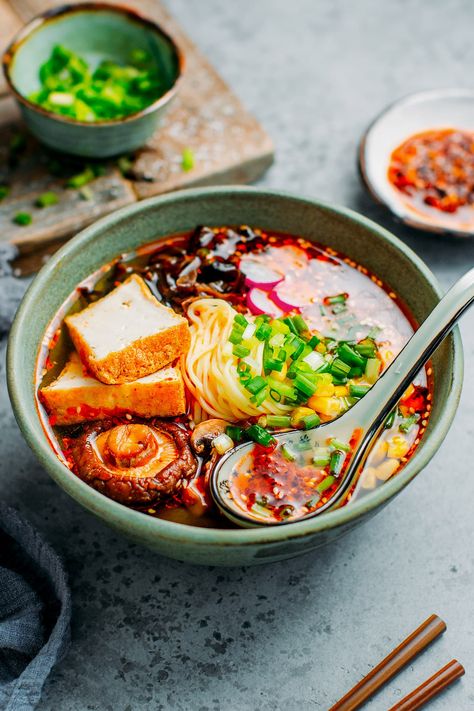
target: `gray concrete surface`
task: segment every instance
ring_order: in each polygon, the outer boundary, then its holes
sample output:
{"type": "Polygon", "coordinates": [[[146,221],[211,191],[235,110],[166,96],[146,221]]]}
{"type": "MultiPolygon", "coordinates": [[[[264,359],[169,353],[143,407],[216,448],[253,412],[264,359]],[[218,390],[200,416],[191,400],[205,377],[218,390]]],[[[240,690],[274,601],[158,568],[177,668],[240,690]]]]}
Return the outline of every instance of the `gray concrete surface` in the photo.
{"type": "MultiPolygon", "coordinates": [[[[4,500],[20,507],[66,559],[74,596],[73,647],[46,685],[40,711],[132,711],[171,709],[194,711],[326,709],[404,635],[434,610],[448,622],[448,632],[366,707],[378,711],[386,708],[454,656],[466,664],[467,676],[429,708],[462,711],[474,708],[473,590],[472,441],[474,426],[474,313],[470,313],[462,323],[467,369],[463,396],[456,421],[439,452],[425,472],[378,517],[328,549],[295,560],[251,570],[202,569],[162,559],[118,537],[64,495],[42,471],[22,439],[13,418],[2,379],[0,422],[0,492],[4,500]]],[[[400,1],[364,0],[351,3],[340,0],[243,0],[239,2],[167,0],[171,9],[249,107],[263,122],[276,142],[277,162],[261,184],[304,193],[356,208],[394,231],[424,258],[446,287],[474,262],[474,241],[457,241],[417,234],[397,225],[366,196],[359,183],[355,163],[356,141],[374,114],[399,95],[419,89],[472,83],[474,5],[467,0],[400,1]]]]}

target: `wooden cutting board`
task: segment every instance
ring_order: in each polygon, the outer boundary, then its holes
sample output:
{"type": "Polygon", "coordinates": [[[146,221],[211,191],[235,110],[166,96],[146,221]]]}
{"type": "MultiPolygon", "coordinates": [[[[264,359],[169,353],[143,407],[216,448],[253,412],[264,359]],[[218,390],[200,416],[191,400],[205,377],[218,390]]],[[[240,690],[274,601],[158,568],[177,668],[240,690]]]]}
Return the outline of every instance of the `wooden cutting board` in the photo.
{"type": "MultiPolygon", "coordinates": [[[[272,141],[254,117],[248,113],[234,94],[158,0],[129,0],[129,5],[160,23],[174,38],[186,55],[186,70],[178,96],[152,140],[134,156],[130,179],[123,176],[114,160],[105,163],[105,173],[90,184],[92,196],[85,201],[77,191],[66,188],[64,178],[55,177],[51,172],[51,155],[24,132],[16,105],[8,95],[3,76],[0,81],[0,184],[7,183],[10,188],[9,196],[0,202],[0,241],[8,241],[18,246],[20,255],[16,265],[19,272],[25,274],[37,270],[48,256],[66,239],[100,217],[123,206],[145,198],[174,190],[199,185],[245,183],[255,180],[269,167],[273,159],[272,141]],[[57,205],[42,209],[35,207],[34,203],[38,195],[51,189],[60,197],[57,205]],[[11,137],[19,133],[27,136],[26,146],[11,166],[11,137]],[[26,227],[17,226],[11,219],[20,210],[31,213],[34,221],[26,227]],[[193,169],[185,173],[182,168],[182,155],[185,148],[192,149],[195,160],[193,169]]],[[[16,31],[29,19],[48,8],[63,3],[57,0],[0,0],[0,45],[3,50],[16,31]]]]}

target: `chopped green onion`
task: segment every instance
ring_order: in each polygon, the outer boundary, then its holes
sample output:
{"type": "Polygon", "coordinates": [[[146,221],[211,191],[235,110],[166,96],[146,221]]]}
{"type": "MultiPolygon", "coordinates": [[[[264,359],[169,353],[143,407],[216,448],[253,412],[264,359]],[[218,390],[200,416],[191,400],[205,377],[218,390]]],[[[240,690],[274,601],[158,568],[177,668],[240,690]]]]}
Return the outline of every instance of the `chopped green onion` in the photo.
{"type": "Polygon", "coordinates": [[[296,457],[295,453],[292,451],[288,444],[284,443],[281,448],[281,452],[284,458],[288,461],[295,461],[296,457]]]}
{"type": "Polygon", "coordinates": [[[317,385],[300,372],[296,376],[295,381],[295,385],[303,394],[309,398],[315,393],[317,385]]]}
{"type": "Polygon", "coordinates": [[[349,373],[349,377],[352,379],[357,378],[361,378],[365,371],[365,368],[363,369],[359,367],[352,367],[349,373]]]}
{"type": "Polygon", "coordinates": [[[335,480],[335,476],[331,475],[327,475],[329,476],[325,477],[316,488],[317,491],[322,494],[323,493],[333,485],[335,480]]]}
{"type": "Polygon", "coordinates": [[[313,413],[315,414],[304,416],[301,421],[303,425],[303,428],[306,430],[316,427],[320,424],[321,421],[319,416],[317,413],[313,413]]]}
{"type": "Polygon", "coordinates": [[[350,395],[354,397],[361,398],[370,390],[370,386],[368,385],[358,385],[351,383],[349,386],[349,391],[350,395]]]}
{"type": "Polygon", "coordinates": [[[257,424],[253,424],[246,429],[246,433],[250,439],[263,446],[267,447],[272,445],[277,442],[274,437],[265,429],[257,424]]]}
{"type": "Polygon", "coordinates": [[[182,153],[182,158],[181,165],[183,172],[189,172],[194,168],[195,164],[195,157],[193,151],[189,148],[185,148],[182,153]]]}
{"type": "Polygon", "coordinates": [[[335,358],[330,365],[330,371],[334,376],[339,377],[346,377],[349,373],[351,369],[351,366],[347,364],[339,358],[335,358]]]}
{"type": "Polygon", "coordinates": [[[313,335],[309,340],[307,344],[311,349],[313,349],[321,342],[319,338],[317,336],[313,335]]]}
{"type": "Polygon", "coordinates": [[[333,449],[336,449],[348,452],[351,450],[350,445],[336,438],[332,438],[330,441],[330,444],[333,449]]]}
{"type": "Polygon", "coordinates": [[[295,327],[298,333],[300,333],[307,332],[309,329],[306,323],[302,317],[301,315],[297,314],[292,319],[293,324],[295,327]]]}
{"type": "Polygon", "coordinates": [[[324,301],[325,304],[329,304],[331,305],[341,303],[345,303],[348,297],[348,293],[341,293],[341,294],[330,296],[325,297],[323,301],[324,301]]]}
{"type": "Polygon", "coordinates": [[[295,398],[295,392],[294,388],[287,384],[279,381],[275,379],[270,376],[268,379],[268,383],[270,388],[275,391],[281,396],[291,398],[295,398]]]}
{"type": "Polygon", "coordinates": [[[315,466],[323,468],[329,464],[331,454],[328,448],[319,447],[314,450],[313,457],[312,461],[315,466]]]}
{"type": "Polygon", "coordinates": [[[133,162],[129,156],[120,156],[117,161],[117,166],[123,176],[127,176],[130,172],[133,166],[133,162]]]}
{"type": "Polygon", "coordinates": [[[298,331],[296,327],[293,322],[293,319],[290,317],[284,317],[283,322],[287,325],[289,329],[294,335],[298,335],[298,331]]]}
{"type": "Polygon", "coordinates": [[[237,324],[245,329],[249,324],[248,320],[247,320],[243,314],[237,313],[234,318],[234,324],[237,324]]]}
{"type": "Polygon", "coordinates": [[[293,351],[289,356],[294,360],[298,359],[302,354],[306,344],[303,340],[298,337],[294,337],[293,341],[291,342],[290,346],[293,351]]]}
{"type": "Polygon", "coordinates": [[[79,188],[83,186],[92,181],[96,177],[94,172],[89,165],[84,171],[73,176],[66,181],[66,186],[70,188],[79,188]]]}
{"type": "Polygon", "coordinates": [[[17,212],[13,218],[13,222],[14,222],[18,225],[22,226],[26,226],[31,224],[33,219],[31,214],[27,212],[17,212]]]}
{"type": "Polygon", "coordinates": [[[255,395],[267,386],[267,381],[261,376],[257,375],[250,380],[245,386],[248,391],[254,395],[255,395]]]}
{"type": "Polygon", "coordinates": [[[414,424],[418,421],[419,417],[417,414],[412,414],[401,422],[399,426],[399,431],[406,434],[410,431],[414,424]]]}
{"type": "Polygon", "coordinates": [[[374,358],[377,352],[377,348],[376,345],[372,339],[366,338],[354,346],[355,350],[362,356],[366,358],[374,358]]]}
{"type": "Polygon", "coordinates": [[[39,195],[35,203],[37,207],[43,208],[51,206],[57,204],[59,200],[57,194],[51,191],[43,193],[39,195]]]}
{"type": "Polygon", "coordinates": [[[288,325],[281,320],[279,319],[275,319],[271,322],[272,330],[276,333],[280,333],[284,335],[288,334],[289,333],[289,329],[288,325]]]}
{"type": "Polygon", "coordinates": [[[365,377],[367,381],[371,384],[375,383],[378,378],[379,373],[380,369],[380,361],[376,358],[368,358],[365,369],[365,377]]]}
{"type": "Polygon", "coordinates": [[[277,428],[289,428],[291,425],[291,420],[290,416],[282,415],[281,416],[277,415],[267,415],[266,422],[267,426],[277,428]]]}
{"type": "Polygon", "coordinates": [[[396,414],[396,409],[395,409],[391,411],[391,412],[388,416],[385,422],[384,427],[385,429],[389,429],[393,426],[396,414]]]}
{"type": "Polygon", "coordinates": [[[258,327],[255,332],[255,337],[261,341],[265,341],[271,336],[272,330],[271,326],[267,323],[263,322],[258,327]]]}
{"type": "Polygon", "coordinates": [[[365,358],[361,357],[361,355],[352,348],[346,343],[342,343],[339,347],[337,351],[338,357],[345,363],[351,366],[360,367],[365,367],[365,358]]]}
{"type": "Polygon", "coordinates": [[[257,407],[258,407],[263,403],[267,396],[267,388],[266,386],[263,388],[256,394],[251,398],[251,402],[257,407]]]}
{"type": "Polygon", "coordinates": [[[228,340],[234,345],[238,345],[242,342],[243,332],[242,328],[240,327],[234,326],[232,329],[231,333],[228,340]]]}
{"type": "Polygon", "coordinates": [[[244,434],[244,429],[236,425],[230,425],[226,427],[226,434],[235,442],[241,442],[243,438],[244,434]]]}
{"type": "Polygon", "coordinates": [[[236,356],[240,358],[243,358],[250,354],[250,349],[242,345],[236,344],[233,348],[232,352],[234,356],[236,356]]]}
{"type": "Polygon", "coordinates": [[[346,455],[346,451],[336,450],[332,454],[330,460],[330,473],[335,476],[338,476],[341,472],[345,461],[346,455]]]}

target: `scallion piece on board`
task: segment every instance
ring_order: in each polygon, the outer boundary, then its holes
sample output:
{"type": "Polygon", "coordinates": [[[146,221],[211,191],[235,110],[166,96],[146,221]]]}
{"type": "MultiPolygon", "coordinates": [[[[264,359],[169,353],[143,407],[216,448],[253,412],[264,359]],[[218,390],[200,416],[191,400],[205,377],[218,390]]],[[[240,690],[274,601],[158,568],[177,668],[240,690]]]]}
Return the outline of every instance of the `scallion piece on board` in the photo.
{"type": "Polygon", "coordinates": [[[59,198],[58,198],[57,194],[51,191],[47,191],[38,196],[35,203],[37,207],[43,208],[55,205],[59,202],[59,198]]]}
{"type": "Polygon", "coordinates": [[[263,446],[267,447],[271,446],[276,443],[275,439],[266,429],[262,427],[257,424],[253,424],[246,429],[247,436],[255,442],[263,446]]]}
{"type": "Polygon", "coordinates": [[[9,194],[10,190],[9,186],[3,184],[1,185],[0,186],[0,201],[7,197],[9,194]]]}
{"type": "Polygon", "coordinates": [[[194,168],[195,164],[195,159],[194,152],[189,148],[185,148],[182,153],[182,160],[181,164],[183,172],[189,172],[194,168]]]}
{"type": "Polygon", "coordinates": [[[27,212],[19,212],[14,215],[13,220],[17,225],[23,226],[27,226],[31,224],[33,219],[31,214],[27,212]]]}

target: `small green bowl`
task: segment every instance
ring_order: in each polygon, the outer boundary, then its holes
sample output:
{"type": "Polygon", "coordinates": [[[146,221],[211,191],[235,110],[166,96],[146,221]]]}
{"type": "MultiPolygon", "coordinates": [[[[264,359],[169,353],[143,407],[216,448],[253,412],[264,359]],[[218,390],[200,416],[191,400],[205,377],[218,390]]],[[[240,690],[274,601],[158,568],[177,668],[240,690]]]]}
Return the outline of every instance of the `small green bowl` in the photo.
{"type": "MultiPolygon", "coordinates": [[[[440,299],[441,291],[433,275],[419,257],[399,240],[380,226],[349,210],[274,191],[232,187],[188,190],[155,198],[126,207],[88,227],[55,254],[32,283],[17,313],[9,340],[7,370],[9,391],[16,418],[27,441],[53,479],[73,498],[112,527],[138,542],[169,557],[201,564],[231,566],[261,564],[302,554],[330,542],[376,513],[407,485],[428,463],[443,441],[454,416],[461,390],[463,368],[461,339],[457,328],[439,347],[433,359],[434,382],[433,407],[427,430],[415,454],[400,473],[359,501],[324,515],[282,526],[244,530],[200,528],[153,518],[130,509],[105,497],[79,479],[58,459],[48,441],[39,418],[35,397],[35,371],[39,348],[46,328],[65,299],[81,280],[118,255],[161,237],[190,230],[199,225],[247,224],[297,235],[331,246],[366,266],[398,293],[418,320],[422,321],[440,299]]],[[[430,486],[428,473],[423,485],[430,486]]]]}
{"type": "Polygon", "coordinates": [[[172,39],[156,24],[128,8],[104,3],[81,3],[52,9],[36,17],[18,33],[3,56],[3,66],[6,80],[20,107],[26,124],[37,139],[55,150],[83,157],[102,158],[132,151],[144,145],[152,135],[176,93],[184,65],[183,55],[172,39]],[[151,54],[160,71],[166,78],[168,88],[165,94],[144,109],[120,119],[90,123],[79,121],[48,111],[25,98],[40,88],[39,68],[49,57],[55,44],[62,44],[83,57],[94,67],[103,59],[127,63],[131,49],[142,49],[151,54]]]}

